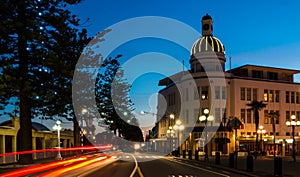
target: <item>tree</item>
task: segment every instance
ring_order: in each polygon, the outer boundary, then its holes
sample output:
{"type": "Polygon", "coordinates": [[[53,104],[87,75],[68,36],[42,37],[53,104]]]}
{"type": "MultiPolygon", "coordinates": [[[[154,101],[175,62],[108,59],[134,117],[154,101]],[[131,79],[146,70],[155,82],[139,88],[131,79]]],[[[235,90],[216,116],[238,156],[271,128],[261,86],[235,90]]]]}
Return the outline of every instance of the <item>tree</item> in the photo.
{"type": "MultiPolygon", "coordinates": [[[[251,107],[250,109],[254,111],[254,116],[255,124],[256,132],[257,132],[259,125],[259,111],[266,107],[267,104],[263,103],[263,101],[257,101],[256,100],[252,101],[253,102],[247,104],[247,106],[251,107]]],[[[257,158],[258,142],[258,133],[256,133],[256,149],[255,158],[257,158]]]]}
{"type": "Polygon", "coordinates": [[[271,112],[267,114],[267,117],[271,119],[272,126],[273,130],[273,137],[274,135],[273,140],[274,152],[273,156],[274,154],[274,158],[276,157],[276,153],[275,155],[276,149],[276,145],[275,141],[276,133],[276,128],[275,124],[276,126],[276,121],[279,117],[279,113],[275,111],[269,111],[271,112]]]}
{"type": "Polygon", "coordinates": [[[124,71],[120,67],[120,65],[117,59],[121,57],[119,54],[116,58],[109,58],[103,61],[102,68],[99,72],[96,82],[96,101],[101,117],[101,121],[107,125],[108,125],[110,130],[114,131],[114,134],[118,134],[121,138],[123,136],[126,140],[135,139],[130,135],[134,135],[134,131],[136,136],[141,134],[141,130],[137,127],[138,123],[133,113],[133,104],[129,97],[130,86],[124,78],[124,71]]]}
{"type": "MultiPolygon", "coordinates": [[[[32,150],[31,117],[43,115],[44,118],[51,118],[55,115],[62,116],[66,116],[71,108],[70,103],[65,101],[67,96],[72,97],[66,94],[71,92],[70,84],[72,80],[72,73],[79,55],[83,47],[86,43],[86,31],[79,32],[77,28],[79,24],[79,20],[76,16],[71,14],[66,8],[69,5],[77,5],[81,0],[74,0],[40,1],[2,0],[0,9],[1,13],[0,18],[0,67],[1,65],[0,76],[1,83],[0,104],[3,109],[9,104],[18,103],[20,118],[20,129],[18,133],[18,139],[23,141],[18,141],[18,151],[32,150]],[[17,101],[11,102],[12,99],[17,101]]],[[[32,154],[20,155],[19,163],[24,164],[32,163],[32,154]]]]}

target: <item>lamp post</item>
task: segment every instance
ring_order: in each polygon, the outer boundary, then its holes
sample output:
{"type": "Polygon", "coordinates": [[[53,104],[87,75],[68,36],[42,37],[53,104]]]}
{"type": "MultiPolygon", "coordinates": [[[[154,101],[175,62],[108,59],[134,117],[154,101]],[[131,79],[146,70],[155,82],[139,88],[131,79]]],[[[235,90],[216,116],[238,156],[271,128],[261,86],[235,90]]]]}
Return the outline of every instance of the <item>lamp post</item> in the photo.
{"type": "Polygon", "coordinates": [[[168,136],[170,139],[170,152],[173,152],[174,148],[173,150],[173,145],[172,140],[173,142],[173,137],[174,131],[172,126],[169,126],[168,130],[167,131],[168,136]]]}
{"type": "Polygon", "coordinates": [[[178,152],[179,154],[178,155],[180,156],[180,145],[181,147],[180,140],[180,131],[184,130],[184,124],[183,126],[181,120],[178,119],[175,124],[173,128],[175,130],[178,132],[178,152]]]}
{"type": "Polygon", "coordinates": [[[58,142],[58,153],[56,158],[57,160],[61,160],[62,159],[60,151],[60,131],[62,127],[61,126],[61,120],[57,120],[55,125],[53,127],[54,130],[57,130],[58,134],[57,132],[58,137],[57,140],[58,138],[57,144],[58,142]]]}
{"type": "Polygon", "coordinates": [[[292,127],[292,140],[293,138],[292,151],[293,161],[296,162],[295,146],[295,134],[294,136],[295,131],[295,127],[296,127],[300,126],[300,122],[298,119],[296,122],[296,117],[295,115],[291,115],[291,120],[287,120],[286,123],[286,124],[288,127],[292,127]]]}
{"type": "Polygon", "coordinates": [[[263,152],[263,141],[262,137],[266,132],[266,131],[262,125],[260,125],[258,131],[257,129],[257,133],[260,135],[261,147],[261,152],[263,152]]]}
{"type": "MultiPolygon", "coordinates": [[[[203,112],[204,115],[202,115],[199,117],[199,121],[205,124],[206,126],[207,122],[212,122],[214,119],[215,118],[211,115],[209,115],[209,109],[204,109],[203,112]]],[[[205,139],[205,144],[204,148],[205,152],[205,157],[204,161],[208,161],[209,160],[208,157],[208,146],[207,148],[208,141],[207,137],[208,135],[206,130],[205,139]]]]}

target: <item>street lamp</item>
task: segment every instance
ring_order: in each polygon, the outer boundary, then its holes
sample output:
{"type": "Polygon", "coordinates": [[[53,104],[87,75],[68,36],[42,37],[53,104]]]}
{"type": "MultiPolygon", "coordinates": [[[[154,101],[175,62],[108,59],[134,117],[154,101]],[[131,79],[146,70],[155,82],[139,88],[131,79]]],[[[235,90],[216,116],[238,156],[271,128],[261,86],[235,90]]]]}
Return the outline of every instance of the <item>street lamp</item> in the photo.
{"type": "Polygon", "coordinates": [[[173,148],[173,142],[172,144],[173,138],[174,130],[172,126],[169,126],[168,130],[167,131],[168,136],[170,139],[170,151],[171,153],[174,149],[173,148]]]}
{"type": "Polygon", "coordinates": [[[260,125],[258,131],[257,129],[257,133],[260,135],[261,147],[261,152],[263,152],[263,142],[262,137],[266,132],[266,131],[262,125],[260,125]]]}
{"type": "Polygon", "coordinates": [[[180,157],[180,145],[181,147],[180,140],[180,131],[184,130],[184,124],[183,126],[181,120],[178,119],[173,127],[173,129],[177,131],[178,133],[178,152],[180,157]]]}
{"type": "Polygon", "coordinates": [[[56,158],[57,160],[61,160],[62,159],[60,151],[60,130],[62,129],[61,124],[61,120],[58,119],[56,122],[56,123],[53,127],[54,130],[57,130],[58,134],[57,132],[58,138],[57,137],[58,140],[58,153],[56,158]]]}
{"type": "Polygon", "coordinates": [[[287,120],[286,123],[286,124],[288,127],[292,127],[292,136],[293,142],[292,147],[293,151],[292,153],[294,154],[292,154],[294,162],[296,162],[295,147],[295,134],[294,136],[295,131],[295,127],[296,127],[300,126],[300,122],[298,119],[296,122],[296,117],[295,115],[291,115],[291,120],[287,120]]]}
{"type": "MultiPolygon", "coordinates": [[[[209,115],[209,109],[204,109],[203,112],[204,115],[202,115],[199,117],[199,121],[205,124],[206,126],[207,122],[212,122],[214,119],[215,118],[211,115],[209,115]]],[[[208,141],[207,137],[208,135],[206,130],[205,139],[205,144],[204,148],[205,152],[205,157],[204,161],[208,161],[209,160],[208,157],[208,146],[207,148],[208,141]]]]}

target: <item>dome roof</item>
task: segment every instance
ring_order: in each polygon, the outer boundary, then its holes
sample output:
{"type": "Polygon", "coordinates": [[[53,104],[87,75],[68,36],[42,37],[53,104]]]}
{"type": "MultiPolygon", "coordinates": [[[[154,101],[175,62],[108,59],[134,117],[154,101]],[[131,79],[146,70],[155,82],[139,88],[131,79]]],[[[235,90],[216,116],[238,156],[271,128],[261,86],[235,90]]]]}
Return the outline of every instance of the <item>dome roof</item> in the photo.
{"type": "Polygon", "coordinates": [[[191,55],[195,55],[196,53],[205,52],[214,52],[225,53],[225,49],[223,45],[220,40],[215,37],[211,36],[203,36],[197,40],[193,45],[192,49],[191,50],[191,55]]]}

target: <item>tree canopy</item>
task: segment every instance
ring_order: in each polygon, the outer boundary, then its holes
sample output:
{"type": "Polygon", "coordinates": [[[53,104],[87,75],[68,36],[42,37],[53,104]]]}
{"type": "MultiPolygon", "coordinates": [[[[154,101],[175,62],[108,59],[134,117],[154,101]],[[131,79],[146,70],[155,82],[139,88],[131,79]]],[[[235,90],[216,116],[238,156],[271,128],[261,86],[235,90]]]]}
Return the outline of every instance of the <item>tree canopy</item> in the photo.
{"type": "MultiPolygon", "coordinates": [[[[1,90],[0,95],[0,108],[4,109],[10,104],[16,104],[16,109],[19,113],[20,117],[20,129],[17,138],[23,140],[18,143],[18,150],[32,150],[31,118],[38,116],[41,118],[53,118],[53,116],[67,116],[72,111],[71,98],[71,89],[72,77],[76,62],[83,48],[86,44],[88,39],[86,30],[78,30],[80,20],[65,7],[72,5],[77,5],[82,0],[67,0],[45,1],[39,0],[35,1],[7,0],[2,0],[0,8],[0,68],[0,86],[1,90]]],[[[32,155],[20,155],[20,164],[27,164],[32,162],[32,155]]]]}

